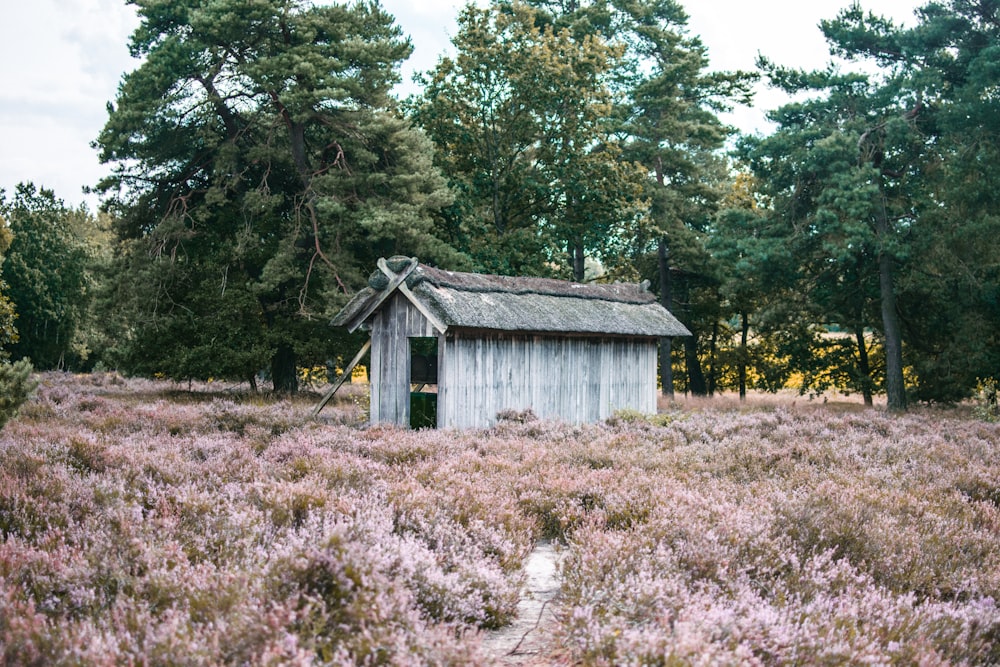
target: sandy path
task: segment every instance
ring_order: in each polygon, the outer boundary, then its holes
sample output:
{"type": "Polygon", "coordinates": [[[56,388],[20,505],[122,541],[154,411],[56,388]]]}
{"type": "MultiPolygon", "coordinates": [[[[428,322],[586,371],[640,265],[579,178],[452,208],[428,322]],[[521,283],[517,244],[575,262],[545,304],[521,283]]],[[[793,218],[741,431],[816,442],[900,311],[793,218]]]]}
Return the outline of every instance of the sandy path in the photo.
{"type": "Polygon", "coordinates": [[[561,663],[554,653],[556,647],[551,636],[554,623],[553,600],[560,589],[559,566],[561,555],[550,541],[540,541],[525,562],[526,581],[519,601],[517,618],[511,625],[488,633],[483,638],[483,646],[487,655],[492,656],[498,665],[550,665],[561,663]]]}

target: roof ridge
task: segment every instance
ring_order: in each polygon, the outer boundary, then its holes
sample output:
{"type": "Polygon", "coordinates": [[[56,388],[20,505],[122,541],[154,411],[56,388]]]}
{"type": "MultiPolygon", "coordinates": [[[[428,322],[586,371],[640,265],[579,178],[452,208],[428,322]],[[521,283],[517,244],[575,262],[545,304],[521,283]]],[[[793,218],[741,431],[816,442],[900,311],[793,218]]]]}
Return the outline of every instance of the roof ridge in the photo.
{"type": "Polygon", "coordinates": [[[644,289],[644,285],[633,283],[583,283],[543,277],[518,277],[489,274],[449,271],[420,264],[407,280],[411,287],[425,281],[435,286],[471,293],[501,293],[517,295],[542,295],[626,303],[645,304],[656,300],[654,295],[644,289]]]}

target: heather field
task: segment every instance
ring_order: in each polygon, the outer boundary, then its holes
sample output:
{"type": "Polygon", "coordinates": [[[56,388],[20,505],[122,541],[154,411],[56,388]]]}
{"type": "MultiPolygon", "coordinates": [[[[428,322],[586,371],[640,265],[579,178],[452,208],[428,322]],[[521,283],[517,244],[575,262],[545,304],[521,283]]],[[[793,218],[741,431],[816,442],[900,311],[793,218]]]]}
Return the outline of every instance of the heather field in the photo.
{"type": "Polygon", "coordinates": [[[540,539],[561,544],[561,588],[554,599],[549,648],[533,664],[628,665],[988,665],[1000,662],[1000,424],[979,421],[965,412],[922,409],[895,419],[877,411],[803,403],[679,403],[653,418],[623,414],[603,424],[579,427],[529,420],[518,414],[488,430],[441,432],[358,427],[360,398],[348,392],[318,420],[309,420],[312,401],[280,401],[203,386],[194,388],[107,375],[42,374],[38,393],[0,433],[0,647],[6,665],[341,665],[491,665],[515,660],[491,653],[483,638],[514,620],[523,577],[522,564],[540,539]]]}

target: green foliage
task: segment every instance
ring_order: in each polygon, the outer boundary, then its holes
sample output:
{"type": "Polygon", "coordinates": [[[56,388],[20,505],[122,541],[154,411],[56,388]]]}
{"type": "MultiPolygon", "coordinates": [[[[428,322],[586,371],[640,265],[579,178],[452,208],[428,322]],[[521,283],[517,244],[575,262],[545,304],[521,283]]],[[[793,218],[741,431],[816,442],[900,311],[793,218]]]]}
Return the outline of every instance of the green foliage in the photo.
{"type": "MultiPolygon", "coordinates": [[[[9,287],[6,282],[0,279],[0,358],[7,358],[8,354],[7,347],[18,340],[18,332],[14,322],[17,316],[14,305],[7,294],[9,287]]],[[[11,244],[12,236],[9,225],[2,215],[0,215],[0,265],[2,265],[4,256],[11,244]]]]}
{"type": "Polygon", "coordinates": [[[1000,420],[1000,405],[998,405],[998,391],[1000,391],[1000,383],[994,378],[988,378],[979,380],[976,387],[975,404],[974,412],[980,418],[986,421],[994,422],[1000,420]]]}
{"type": "Polygon", "coordinates": [[[612,275],[631,279],[648,278],[664,303],[694,334],[683,341],[686,376],[682,384],[695,393],[708,392],[697,354],[719,318],[718,269],[704,246],[710,219],[725,191],[729,173],[721,152],[729,131],[717,114],[749,99],[750,86],[757,76],[745,72],[709,72],[706,46],[687,33],[687,16],[680,4],[670,1],[624,2],[585,2],[561,14],[548,2],[533,3],[548,7],[554,18],[575,30],[614,36],[610,42],[623,50],[623,56],[614,74],[616,134],[623,137],[623,158],[641,164],[646,173],[642,195],[648,204],[644,214],[624,235],[618,257],[606,263],[612,275]]]}
{"type": "MultiPolygon", "coordinates": [[[[9,202],[0,190],[0,207],[9,222],[12,239],[4,257],[4,273],[7,285],[3,292],[16,306],[19,337],[14,341],[7,334],[5,346],[13,357],[29,357],[40,370],[83,365],[89,353],[84,335],[94,280],[92,271],[95,254],[102,241],[96,222],[84,209],[70,210],[49,190],[36,188],[32,183],[22,183],[16,187],[13,198],[9,202]]],[[[9,320],[10,310],[0,305],[6,314],[0,316],[9,320]]]]}
{"type": "Polygon", "coordinates": [[[423,95],[412,103],[414,117],[436,142],[439,162],[459,195],[447,216],[449,239],[471,255],[480,269],[507,274],[547,274],[566,259],[568,269],[555,270],[583,281],[583,255],[609,260],[615,251],[614,239],[642,213],[641,174],[622,155],[612,131],[612,95],[607,83],[622,51],[594,33],[580,37],[563,28],[542,24],[541,15],[525,4],[496,4],[489,8],[465,7],[459,19],[459,31],[453,42],[458,56],[442,59],[436,69],[425,76],[423,95]]]}
{"type": "MultiPolygon", "coordinates": [[[[855,5],[822,25],[833,55],[876,65],[862,73],[832,68],[806,73],[760,61],[773,85],[800,97],[770,114],[778,129],[771,136],[744,141],[741,152],[753,173],[767,207],[756,215],[761,224],[742,228],[732,216],[722,221],[736,236],[721,243],[725,257],[750,259],[750,267],[766,272],[773,264],[773,240],[784,246],[786,272],[777,289],[755,296],[730,289],[731,297],[766,327],[769,309],[789,291],[802,295],[796,320],[842,330],[856,338],[855,351],[830,345],[824,356],[853,389],[870,398],[881,373],[891,410],[904,407],[907,392],[922,400],[951,401],[967,397],[982,369],[996,368],[997,281],[995,168],[997,127],[993,89],[997,85],[994,52],[1000,42],[993,9],[958,1],[931,5],[918,12],[919,24],[906,30],[855,5]],[[873,329],[881,342],[885,360],[869,359],[864,339],[873,329]],[[904,392],[904,348],[911,381],[904,392]]],[[[821,387],[832,375],[824,370],[811,376],[821,387]]],[[[731,277],[739,284],[747,272],[738,264],[731,277]]]]}
{"type": "MultiPolygon", "coordinates": [[[[716,115],[738,101],[746,101],[754,74],[709,72],[705,46],[686,34],[687,17],[680,5],[672,1],[555,3],[542,0],[519,2],[499,0],[486,9],[469,6],[461,16],[455,58],[446,58],[424,79],[425,91],[412,104],[416,121],[426,128],[439,148],[439,161],[459,195],[446,215],[449,240],[470,253],[480,268],[499,273],[558,273],[585,280],[587,259],[598,259],[607,278],[650,279],[660,290],[666,307],[673,309],[669,272],[678,264],[701,285],[715,282],[702,235],[719,198],[727,170],[720,153],[729,131],[716,115]],[[664,269],[646,260],[662,247],[668,251],[664,269]]],[[[697,309],[713,297],[692,292],[690,302],[679,301],[679,316],[697,334],[699,321],[711,318],[717,308],[697,309]]],[[[696,341],[690,342],[687,359],[696,365],[696,341]]]]}
{"type": "Polygon", "coordinates": [[[268,365],[276,389],[293,392],[297,387],[296,365],[321,365],[336,349],[326,322],[354,290],[361,287],[377,257],[397,254],[418,255],[425,261],[458,264],[464,259],[439,240],[435,213],[452,201],[444,180],[434,168],[429,140],[392,112],[388,91],[398,80],[398,65],[412,50],[390,17],[375,3],[315,6],[303,1],[265,0],[248,8],[244,2],[188,0],[166,6],[150,0],[135,0],[142,23],[132,36],[132,52],[146,57],[141,67],[125,76],[98,143],[103,161],[114,165],[114,173],[99,185],[115,217],[122,250],[114,268],[115,282],[107,296],[109,319],[115,318],[116,358],[129,370],[181,378],[231,377],[247,381],[268,365]]]}
{"type": "Polygon", "coordinates": [[[8,347],[19,340],[19,335],[15,323],[17,315],[14,304],[6,294],[9,288],[5,281],[0,280],[0,358],[5,358],[9,357],[8,347]]]}
{"type": "Polygon", "coordinates": [[[647,414],[633,409],[618,409],[609,417],[604,421],[610,426],[629,426],[644,423],[659,427],[664,427],[668,426],[676,419],[675,415],[664,413],[647,414]]]}
{"type": "Polygon", "coordinates": [[[29,361],[23,359],[14,363],[4,362],[0,363],[0,428],[17,415],[20,408],[36,388],[37,384],[32,378],[33,367],[29,361]]]}

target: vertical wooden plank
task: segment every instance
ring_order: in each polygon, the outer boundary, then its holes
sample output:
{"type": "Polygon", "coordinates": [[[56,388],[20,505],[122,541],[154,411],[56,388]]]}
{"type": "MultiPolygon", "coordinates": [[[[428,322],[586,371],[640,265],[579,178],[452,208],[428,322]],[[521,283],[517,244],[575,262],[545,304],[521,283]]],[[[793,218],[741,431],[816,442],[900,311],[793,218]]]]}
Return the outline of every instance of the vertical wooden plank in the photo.
{"type": "Polygon", "coordinates": [[[395,396],[397,392],[396,383],[396,367],[398,363],[395,341],[394,320],[391,309],[387,305],[386,309],[382,312],[384,341],[380,376],[381,380],[380,403],[380,422],[396,423],[395,408],[395,396]]]}
{"type": "Polygon", "coordinates": [[[596,366],[598,385],[596,393],[597,409],[597,419],[600,420],[607,418],[608,400],[608,392],[607,387],[610,380],[607,366],[608,348],[611,343],[610,339],[601,339],[598,346],[596,366]]]}
{"type": "Polygon", "coordinates": [[[576,411],[577,415],[576,423],[583,423],[588,421],[589,405],[589,374],[588,370],[589,366],[590,340],[583,338],[573,340],[576,351],[574,364],[576,377],[575,392],[576,411]]]}
{"type": "Polygon", "coordinates": [[[566,338],[559,339],[561,373],[559,414],[562,421],[573,422],[575,409],[574,400],[574,389],[575,381],[574,377],[573,340],[566,338]]]}
{"type": "Polygon", "coordinates": [[[483,424],[487,423],[484,404],[485,394],[484,390],[486,378],[484,372],[484,347],[486,343],[482,337],[477,337],[475,341],[474,372],[473,376],[474,412],[476,423],[483,424]]]}
{"type": "Polygon", "coordinates": [[[381,406],[382,416],[381,421],[394,423],[403,426],[409,426],[409,343],[406,333],[406,312],[399,300],[406,297],[396,294],[386,302],[384,314],[384,329],[386,333],[386,354],[383,358],[383,372],[384,382],[381,393],[381,406]]]}
{"type": "Polygon", "coordinates": [[[372,424],[381,422],[380,403],[380,392],[382,384],[381,378],[382,360],[384,353],[384,334],[380,319],[381,313],[376,313],[373,319],[373,325],[371,333],[372,344],[369,373],[370,389],[369,406],[369,419],[372,424]]]}
{"type": "MultiPolygon", "coordinates": [[[[624,405],[629,409],[635,409],[632,397],[632,384],[633,380],[627,373],[622,375],[622,387],[623,395],[622,397],[624,405]]],[[[631,340],[627,339],[623,341],[624,353],[624,367],[630,370],[634,368],[633,349],[631,344],[631,340]]]]}
{"type": "Polygon", "coordinates": [[[446,371],[446,395],[447,425],[451,427],[457,427],[457,421],[460,410],[459,406],[460,386],[458,371],[460,364],[459,352],[455,336],[452,332],[451,336],[446,336],[445,343],[447,358],[445,367],[446,371]]]}
{"type": "Polygon", "coordinates": [[[397,397],[399,392],[398,383],[398,367],[400,362],[399,358],[397,325],[395,311],[392,307],[395,295],[386,302],[384,314],[384,328],[386,339],[386,354],[383,359],[383,381],[381,409],[383,416],[383,421],[398,424],[398,417],[396,413],[397,397]]]}
{"type": "Polygon", "coordinates": [[[552,418],[564,418],[566,401],[565,395],[567,384],[565,360],[565,339],[556,339],[552,341],[552,346],[555,352],[553,359],[554,363],[553,376],[555,379],[554,393],[555,400],[550,411],[552,418]]]}
{"type": "Polygon", "coordinates": [[[448,384],[447,373],[447,351],[445,335],[437,335],[437,362],[438,366],[437,370],[438,374],[436,423],[440,429],[449,426],[447,422],[448,412],[446,407],[447,403],[448,384]]]}
{"type": "Polygon", "coordinates": [[[602,418],[608,417],[612,411],[612,399],[613,395],[612,390],[614,357],[615,351],[615,339],[610,339],[605,341],[602,352],[602,418]]]}
{"type": "Polygon", "coordinates": [[[481,380],[478,387],[481,409],[480,418],[483,424],[490,425],[495,421],[496,411],[491,409],[496,400],[494,388],[495,379],[495,339],[489,335],[483,338],[480,376],[481,380]]]}
{"type": "Polygon", "coordinates": [[[445,372],[444,388],[445,424],[450,427],[456,427],[459,410],[457,401],[460,394],[460,385],[457,370],[460,364],[456,340],[453,333],[444,337],[444,342],[446,359],[444,368],[445,372]]]}
{"type": "Polygon", "coordinates": [[[397,349],[401,363],[397,366],[397,380],[399,388],[396,405],[397,423],[409,427],[411,358],[410,344],[406,329],[407,315],[403,300],[405,297],[397,293],[397,349]]]}
{"type": "Polygon", "coordinates": [[[386,354],[383,360],[383,365],[385,381],[383,385],[383,395],[382,407],[384,420],[393,423],[398,423],[398,418],[396,412],[396,404],[398,393],[398,383],[397,378],[399,361],[398,342],[394,313],[390,307],[386,312],[386,354]]]}
{"type": "Polygon", "coordinates": [[[626,345],[624,340],[620,339],[616,342],[615,351],[613,386],[613,410],[616,411],[628,407],[623,395],[623,379],[627,374],[629,369],[626,352],[626,345]]]}
{"type": "Polygon", "coordinates": [[[398,346],[398,322],[396,316],[396,311],[392,306],[395,299],[395,294],[389,301],[386,308],[386,327],[388,343],[387,348],[388,353],[385,366],[387,370],[385,392],[384,410],[389,422],[398,424],[397,406],[399,390],[398,381],[400,358],[398,346]]]}
{"type": "Polygon", "coordinates": [[[530,372],[529,361],[525,355],[527,349],[524,336],[514,336],[510,337],[511,355],[511,400],[513,409],[522,410],[530,406],[530,398],[525,395],[526,386],[525,379],[530,372]]]}
{"type": "Polygon", "coordinates": [[[565,370],[565,358],[564,339],[555,339],[553,342],[554,354],[553,359],[555,366],[553,374],[557,383],[554,389],[555,402],[550,413],[553,417],[559,417],[565,414],[564,410],[566,405],[565,390],[567,384],[567,380],[565,370]]]}
{"type": "Polygon", "coordinates": [[[601,343],[597,340],[587,340],[587,365],[583,372],[587,382],[587,392],[584,398],[584,402],[586,413],[583,421],[592,422],[596,421],[600,418],[601,384],[600,380],[601,366],[601,361],[600,357],[601,343]]]}
{"type": "Polygon", "coordinates": [[[465,349],[465,339],[456,335],[452,357],[456,364],[453,374],[458,391],[452,403],[455,408],[455,424],[459,426],[465,426],[465,421],[469,409],[467,393],[467,377],[468,367],[465,349]]]}
{"type": "Polygon", "coordinates": [[[466,425],[467,414],[469,409],[467,393],[467,362],[465,356],[465,339],[457,333],[451,343],[452,348],[450,358],[453,396],[450,401],[451,407],[454,411],[452,424],[460,428],[466,425]]]}
{"type": "Polygon", "coordinates": [[[556,418],[565,413],[565,399],[562,394],[566,384],[566,370],[563,366],[563,352],[561,339],[546,340],[547,346],[552,352],[552,369],[545,375],[552,383],[549,388],[549,392],[552,397],[547,412],[546,416],[550,418],[556,418]]]}
{"type": "Polygon", "coordinates": [[[461,370],[461,382],[463,389],[463,396],[461,412],[462,423],[463,427],[474,425],[473,417],[474,413],[474,397],[473,388],[475,368],[474,361],[474,341],[470,338],[463,338],[462,343],[462,360],[463,366],[461,370]]]}
{"type": "Polygon", "coordinates": [[[461,380],[463,390],[462,427],[468,427],[472,423],[472,417],[475,413],[474,396],[472,389],[475,379],[475,353],[474,340],[470,338],[464,338],[462,341],[462,358],[463,364],[461,380]]]}
{"type": "Polygon", "coordinates": [[[614,378],[614,391],[615,395],[614,404],[616,411],[626,406],[623,395],[623,375],[628,370],[626,351],[624,341],[619,340],[619,344],[616,347],[616,370],[614,378]]]}
{"type": "Polygon", "coordinates": [[[601,360],[599,356],[601,345],[600,340],[587,339],[587,365],[584,369],[584,377],[587,383],[586,406],[586,416],[585,421],[590,422],[597,421],[600,409],[601,391],[600,373],[601,369],[601,360]]]}
{"type": "Polygon", "coordinates": [[[572,383],[573,423],[583,423],[586,419],[586,403],[585,396],[587,388],[587,382],[585,378],[587,340],[583,338],[570,339],[572,352],[570,358],[572,373],[572,383]]]}
{"type": "MultiPolygon", "coordinates": [[[[624,406],[628,409],[635,409],[632,397],[632,384],[634,380],[630,377],[628,373],[623,373],[621,377],[622,381],[622,401],[624,406]]],[[[627,339],[623,341],[623,367],[630,370],[634,369],[633,351],[631,341],[627,339]]]]}
{"type": "Polygon", "coordinates": [[[612,390],[614,357],[615,351],[615,339],[605,339],[602,346],[601,363],[602,372],[601,403],[601,418],[606,418],[612,413],[612,406],[613,394],[612,390]]]}
{"type": "Polygon", "coordinates": [[[498,412],[509,407],[511,368],[510,350],[507,345],[507,339],[502,336],[491,337],[492,359],[489,365],[492,369],[489,373],[487,382],[492,399],[488,411],[491,423],[495,421],[495,417],[498,412]]]}
{"type": "Polygon", "coordinates": [[[503,397],[501,409],[521,409],[517,398],[518,392],[518,376],[519,372],[518,361],[518,346],[516,337],[512,336],[505,336],[502,340],[502,353],[504,357],[505,377],[503,397]]]}
{"type": "Polygon", "coordinates": [[[547,386],[546,391],[542,398],[544,402],[543,407],[545,418],[554,418],[556,414],[555,409],[559,402],[558,387],[561,380],[558,364],[558,347],[554,340],[541,337],[541,357],[544,368],[543,372],[547,386]]]}
{"type": "Polygon", "coordinates": [[[539,341],[537,336],[531,336],[526,339],[525,343],[527,346],[526,353],[529,359],[529,365],[532,373],[526,379],[529,391],[529,399],[533,410],[537,416],[542,416],[541,403],[541,398],[545,390],[542,379],[545,377],[544,369],[540,365],[538,349],[539,345],[539,341]]]}
{"type": "Polygon", "coordinates": [[[538,364],[538,373],[536,377],[540,379],[540,384],[544,389],[538,394],[539,404],[539,417],[546,418],[551,417],[551,407],[555,398],[556,392],[554,384],[557,380],[554,364],[556,357],[551,341],[543,337],[536,337],[536,348],[535,353],[538,364]]]}
{"type": "Polygon", "coordinates": [[[523,372],[522,347],[520,339],[511,335],[508,339],[507,343],[509,354],[510,381],[507,395],[509,407],[516,410],[523,410],[521,377],[523,372]]]}
{"type": "Polygon", "coordinates": [[[645,379],[645,385],[643,390],[650,413],[655,413],[657,409],[656,366],[657,343],[654,341],[646,341],[645,346],[645,353],[641,371],[645,379]]]}
{"type": "Polygon", "coordinates": [[[468,338],[463,341],[464,353],[463,358],[465,365],[463,372],[463,383],[465,387],[465,400],[466,410],[464,416],[464,426],[470,426],[480,425],[476,404],[478,392],[476,386],[477,361],[476,357],[477,351],[477,342],[475,338],[468,338]]]}
{"type": "Polygon", "coordinates": [[[582,375],[583,367],[583,348],[584,338],[567,338],[568,348],[567,362],[570,375],[570,382],[568,386],[572,417],[569,423],[580,423],[583,419],[583,395],[584,383],[582,375]]]}
{"type": "Polygon", "coordinates": [[[573,339],[564,338],[560,341],[563,382],[561,388],[561,401],[560,412],[563,421],[574,422],[576,409],[575,400],[575,389],[576,385],[574,343],[573,339]]]}

